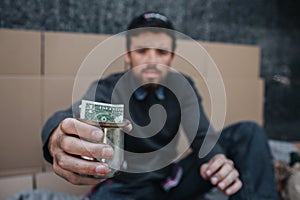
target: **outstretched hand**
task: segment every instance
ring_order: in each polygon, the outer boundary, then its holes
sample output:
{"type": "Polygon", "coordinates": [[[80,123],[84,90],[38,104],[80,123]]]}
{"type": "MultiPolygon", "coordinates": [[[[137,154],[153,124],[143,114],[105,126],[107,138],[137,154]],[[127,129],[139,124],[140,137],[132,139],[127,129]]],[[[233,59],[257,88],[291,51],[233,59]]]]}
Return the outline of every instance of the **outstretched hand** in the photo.
{"type": "MultiPolygon", "coordinates": [[[[55,173],[73,184],[79,185],[84,184],[96,184],[104,180],[102,179],[91,178],[81,175],[101,176],[105,176],[109,171],[108,164],[101,162],[97,162],[85,160],[80,158],[82,156],[93,158],[111,158],[114,152],[111,146],[101,143],[103,136],[102,130],[94,126],[89,125],[72,118],[66,118],[61,123],[52,134],[48,143],[48,149],[53,158],[53,169],[55,173]]],[[[124,131],[131,131],[132,125],[130,124],[124,128],[124,131]]]]}

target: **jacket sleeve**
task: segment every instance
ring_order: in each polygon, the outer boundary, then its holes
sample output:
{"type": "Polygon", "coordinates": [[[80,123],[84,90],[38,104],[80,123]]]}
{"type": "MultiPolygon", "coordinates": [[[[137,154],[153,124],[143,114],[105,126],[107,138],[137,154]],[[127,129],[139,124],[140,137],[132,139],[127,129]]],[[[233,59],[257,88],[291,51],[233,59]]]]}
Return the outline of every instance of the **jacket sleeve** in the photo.
{"type": "Polygon", "coordinates": [[[208,161],[215,155],[219,153],[224,153],[222,147],[217,143],[218,139],[218,135],[210,124],[207,118],[202,105],[202,100],[197,90],[194,85],[193,81],[190,78],[186,77],[190,85],[185,91],[184,99],[182,100],[183,104],[182,123],[184,131],[191,145],[192,151],[198,154],[202,146],[205,148],[211,144],[214,145],[212,149],[207,155],[202,158],[204,162],[208,161]]]}

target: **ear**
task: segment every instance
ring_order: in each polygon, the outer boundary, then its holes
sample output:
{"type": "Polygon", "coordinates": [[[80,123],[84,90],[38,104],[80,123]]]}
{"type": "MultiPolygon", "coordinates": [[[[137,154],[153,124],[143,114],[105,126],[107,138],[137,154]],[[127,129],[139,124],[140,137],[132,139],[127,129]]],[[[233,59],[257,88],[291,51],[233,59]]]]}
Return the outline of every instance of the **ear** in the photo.
{"type": "Polygon", "coordinates": [[[130,52],[128,52],[124,55],[125,57],[125,62],[128,64],[132,63],[131,62],[131,56],[130,52]]]}

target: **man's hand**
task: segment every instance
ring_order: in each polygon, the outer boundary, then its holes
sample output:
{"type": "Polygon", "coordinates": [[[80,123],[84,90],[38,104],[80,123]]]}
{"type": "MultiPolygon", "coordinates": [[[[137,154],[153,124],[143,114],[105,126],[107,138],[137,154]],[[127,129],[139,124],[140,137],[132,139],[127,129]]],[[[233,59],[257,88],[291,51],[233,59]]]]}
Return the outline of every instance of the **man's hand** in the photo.
{"type": "MultiPolygon", "coordinates": [[[[51,134],[48,145],[49,151],[53,158],[53,168],[54,172],[68,181],[76,185],[87,184],[96,184],[104,180],[102,179],[91,178],[82,176],[79,174],[102,176],[106,175],[109,171],[107,164],[99,162],[88,161],[80,158],[81,156],[85,156],[93,158],[111,158],[113,155],[113,150],[111,146],[101,143],[103,135],[102,129],[92,126],[71,118],[64,119],[57,129],[51,134]]],[[[129,130],[130,132],[131,126],[124,128],[129,130]]]]}
{"type": "Polygon", "coordinates": [[[228,159],[223,155],[221,154],[217,154],[219,155],[214,156],[209,162],[202,165],[200,170],[201,176],[205,179],[210,180],[211,183],[216,186],[227,195],[231,195],[235,193],[242,187],[242,183],[240,179],[239,178],[239,172],[234,168],[233,161],[232,161],[228,159]]]}

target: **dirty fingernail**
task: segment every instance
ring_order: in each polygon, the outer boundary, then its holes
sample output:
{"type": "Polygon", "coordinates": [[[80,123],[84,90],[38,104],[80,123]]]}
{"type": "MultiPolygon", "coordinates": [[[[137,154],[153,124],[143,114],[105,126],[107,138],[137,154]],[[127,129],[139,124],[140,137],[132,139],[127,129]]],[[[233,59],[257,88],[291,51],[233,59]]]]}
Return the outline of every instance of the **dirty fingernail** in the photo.
{"type": "Polygon", "coordinates": [[[230,190],[232,189],[227,189],[226,191],[227,195],[230,195],[232,191],[230,190]]]}
{"type": "Polygon", "coordinates": [[[212,177],[211,180],[213,184],[216,184],[218,182],[218,178],[216,177],[212,177]]]}
{"type": "Polygon", "coordinates": [[[96,173],[98,174],[102,174],[106,173],[106,167],[102,165],[98,165],[96,168],[96,173]]]}
{"type": "Polygon", "coordinates": [[[210,176],[212,172],[211,171],[209,168],[206,172],[207,175],[210,176]]]}
{"type": "Polygon", "coordinates": [[[225,188],[225,183],[223,182],[222,181],[219,185],[220,188],[223,189],[225,188]]]}
{"type": "Polygon", "coordinates": [[[103,135],[102,131],[98,130],[96,130],[91,133],[94,140],[101,142],[99,141],[101,141],[103,135]]]}
{"type": "Polygon", "coordinates": [[[111,157],[113,154],[113,149],[110,147],[106,147],[102,149],[102,156],[106,158],[109,157],[111,157]]]}

